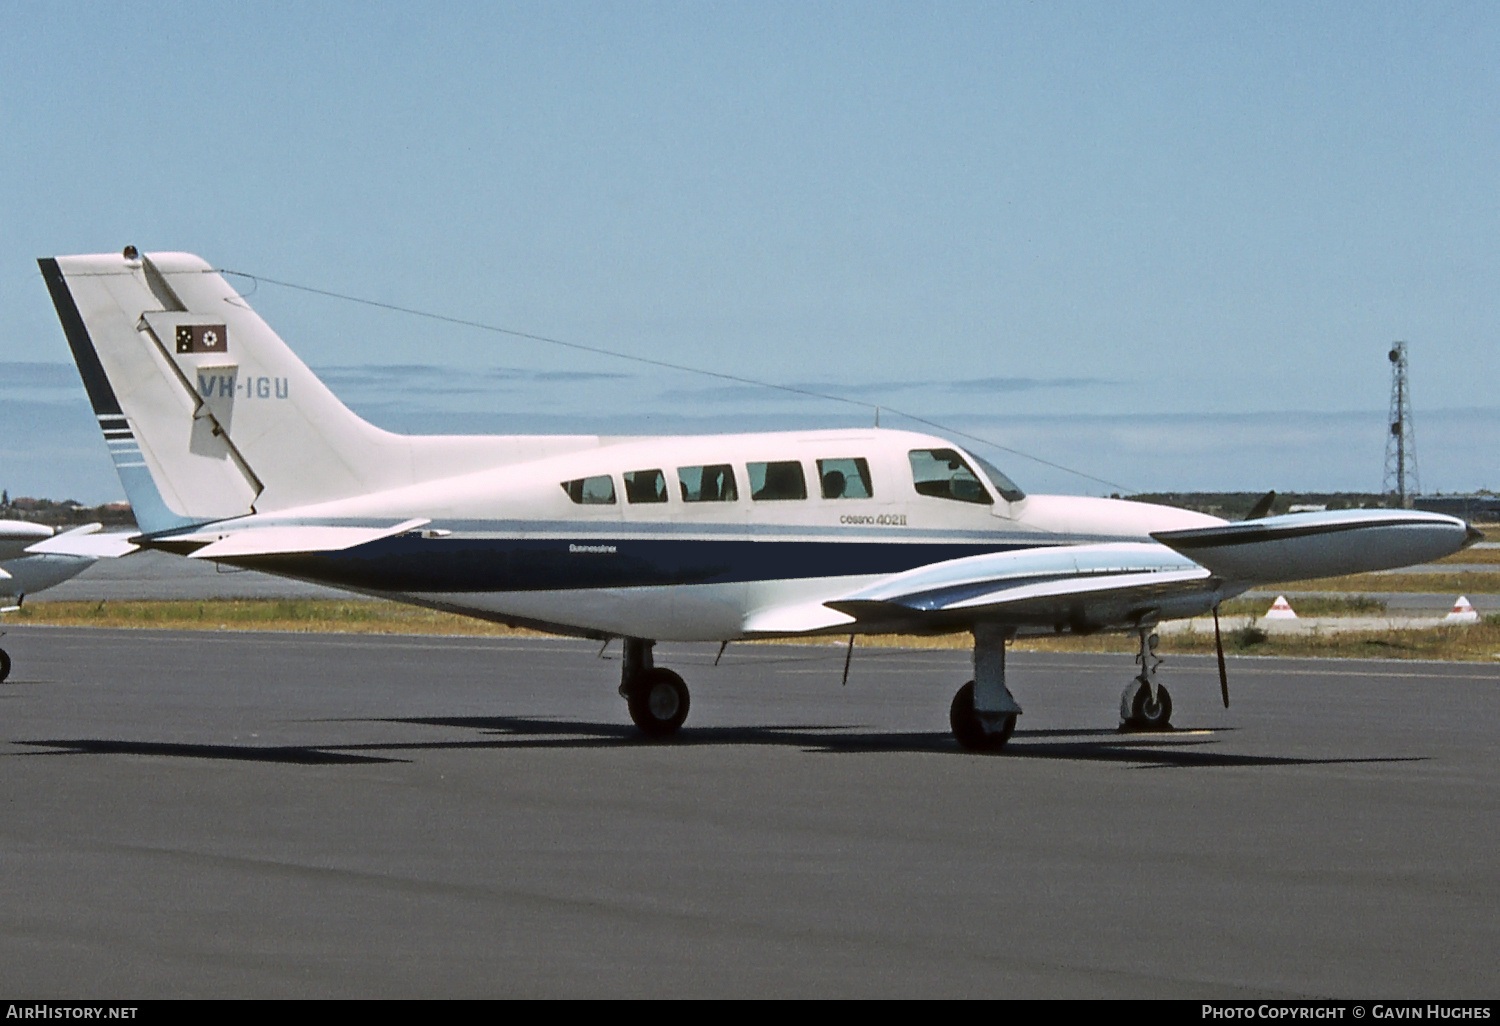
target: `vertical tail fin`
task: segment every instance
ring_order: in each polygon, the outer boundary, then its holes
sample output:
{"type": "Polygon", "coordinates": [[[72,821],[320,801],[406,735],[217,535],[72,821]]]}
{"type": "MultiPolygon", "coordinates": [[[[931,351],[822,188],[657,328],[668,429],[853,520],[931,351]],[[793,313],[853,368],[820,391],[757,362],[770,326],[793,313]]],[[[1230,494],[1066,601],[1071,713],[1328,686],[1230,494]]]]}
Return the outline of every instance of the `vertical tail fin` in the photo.
{"type": "Polygon", "coordinates": [[[182,387],[169,358],[134,326],[145,309],[164,309],[147,285],[142,262],[104,256],[38,260],[95,415],[139,525],[149,533],[250,512],[262,487],[221,436],[199,430],[195,422],[201,401],[182,387]],[[125,404],[113,384],[119,380],[133,414],[127,417],[125,404]],[[134,319],[124,309],[137,308],[134,319]]]}
{"type": "Polygon", "coordinates": [[[132,247],[122,254],[46,258],[38,261],[108,446],[142,529],[149,533],[256,512],[266,513],[370,493],[599,444],[596,436],[501,437],[401,436],[377,428],[350,412],[205,260],[183,253],[138,254],[132,247]]]}
{"type": "Polygon", "coordinates": [[[39,262],[73,353],[137,516],[168,526],[284,508],[403,484],[411,471],[403,438],[374,428],[347,409],[204,260],[188,254],[135,255],[61,257],[39,262]]]}

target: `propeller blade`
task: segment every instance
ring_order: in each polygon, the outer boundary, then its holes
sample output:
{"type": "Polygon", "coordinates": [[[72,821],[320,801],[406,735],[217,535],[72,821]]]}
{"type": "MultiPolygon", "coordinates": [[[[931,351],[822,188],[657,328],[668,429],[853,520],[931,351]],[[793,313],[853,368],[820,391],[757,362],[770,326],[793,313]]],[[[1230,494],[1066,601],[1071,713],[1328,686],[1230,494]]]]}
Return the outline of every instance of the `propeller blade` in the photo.
{"type": "Polygon", "coordinates": [[[1265,518],[1271,511],[1277,494],[1273,489],[1257,501],[1248,513],[1245,519],[1252,520],[1265,518]]]}
{"type": "Polygon", "coordinates": [[[841,686],[847,686],[847,684],[855,641],[855,635],[851,634],[849,638],[849,642],[843,670],[843,678],[841,686]]]}
{"type": "Polygon", "coordinates": [[[1213,610],[1215,629],[1215,640],[1219,674],[1221,686],[1221,691],[1224,707],[1229,709],[1229,695],[1227,673],[1219,617],[1219,608],[1216,604],[1213,610]]]}

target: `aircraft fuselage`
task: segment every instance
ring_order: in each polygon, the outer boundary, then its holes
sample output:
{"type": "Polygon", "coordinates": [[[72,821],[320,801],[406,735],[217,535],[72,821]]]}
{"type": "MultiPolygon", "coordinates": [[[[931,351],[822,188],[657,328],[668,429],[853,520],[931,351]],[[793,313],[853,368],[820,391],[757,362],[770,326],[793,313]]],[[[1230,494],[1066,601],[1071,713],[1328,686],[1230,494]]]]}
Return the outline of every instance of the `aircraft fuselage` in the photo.
{"type": "Polygon", "coordinates": [[[1167,507],[1118,500],[1065,496],[1024,496],[989,479],[981,463],[946,439],[910,432],[872,429],[629,439],[605,439],[578,451],[344,500],[228,521],[236,531],[301,523],[361,525],[420,517],[423,527],[342,551],[262,555],[225,562],[464,613],[591,636],[644,636],[664,640],[713,640],[839,630],[848,619],[822,606],[877,579],[945,561],[993,553],[1045,552],[1073,574],[1071,547],[1103,543],[1149,543],[1149,562],[1190,563],[1149,539],[1150,532],[1221,524],[1217,518],[1167,507]],[[925,480],[946,472],[950,455],[962,464],[947,481],[925,480]]]}

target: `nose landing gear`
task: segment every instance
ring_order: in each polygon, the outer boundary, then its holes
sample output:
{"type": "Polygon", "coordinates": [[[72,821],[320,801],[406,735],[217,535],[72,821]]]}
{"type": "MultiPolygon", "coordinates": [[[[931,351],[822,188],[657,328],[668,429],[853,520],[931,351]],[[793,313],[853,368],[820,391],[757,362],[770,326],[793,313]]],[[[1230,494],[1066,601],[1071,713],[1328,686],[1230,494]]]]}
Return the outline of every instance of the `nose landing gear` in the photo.
{"type": "Polygon", "coordinates": [[[1172,704],[1170,695],[1165,687],[1157,683],[1156,670],[1164,660],[1155,654],[1159,638],[1149,626],[1139,630],[1140,651],[1135,658],[1142,669],[1140,674],[1126,687],[1121,699],[1121,729],[1136,731],[1165,731],[1171,729],[1172,704]]]}

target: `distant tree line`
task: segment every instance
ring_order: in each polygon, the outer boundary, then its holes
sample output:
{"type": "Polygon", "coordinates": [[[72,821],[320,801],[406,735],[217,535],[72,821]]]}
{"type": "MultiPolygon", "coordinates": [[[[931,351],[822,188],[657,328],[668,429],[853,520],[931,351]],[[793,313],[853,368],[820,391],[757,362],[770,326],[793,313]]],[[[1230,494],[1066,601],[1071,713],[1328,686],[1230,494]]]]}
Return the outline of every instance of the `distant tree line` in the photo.
{"type": "MultiPolygon", "coordinates": [[[[1265,496],[1265,492],[1180,492],[1176,493],[1144,493],[1114,497],[1184,508],[1232,520],[1244,519],[1258,502],[1265,496]]],[[[1332,510],[1394,507],[1399,504],[1395,496],[1381,493],[1323,493],[1290,492],[1277,494],[1267,516],[1318,508],[1332,510]]],[[[1500,521],[1500,497],[1482,490],[1474,495],[1439,495],[1418,497],[1414,503],[1415,508],[1447,513],[1478,521],[1500,521]]]]}
{"type": "Polygon", "coordinates": [[[89,523],[102,523],[106,528],[135,527],[136,522],[128,502],[120,502],[94,506],[85,506],[73,500],[56,500],[26,497],[10,498],[8,490],[0,491],[0,519],[22,520],[63,528],[89,523]]]}

